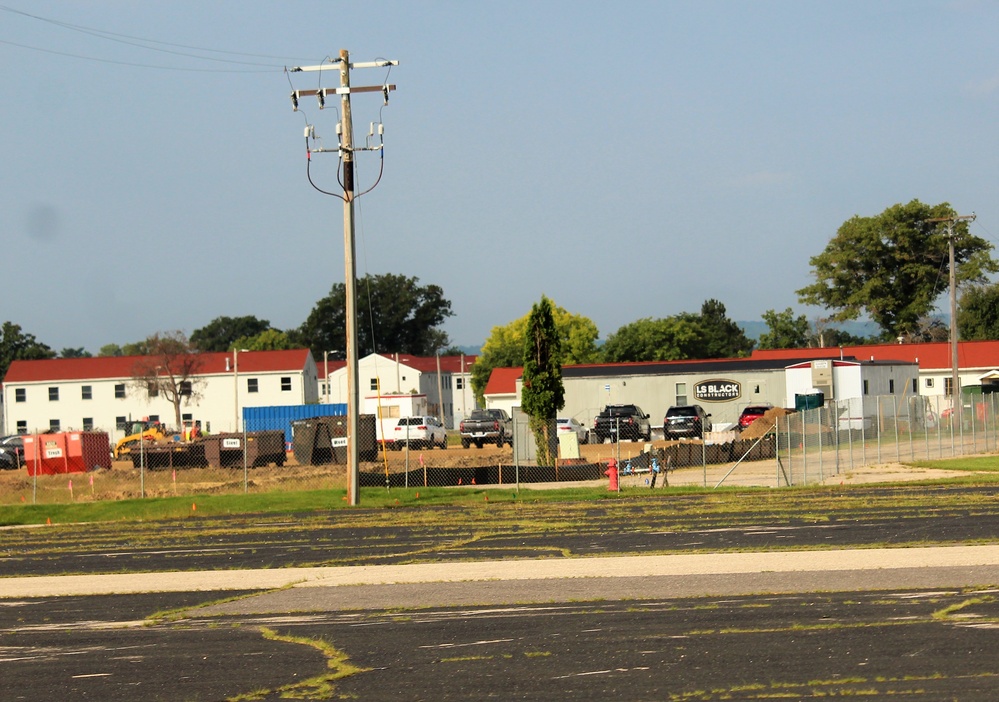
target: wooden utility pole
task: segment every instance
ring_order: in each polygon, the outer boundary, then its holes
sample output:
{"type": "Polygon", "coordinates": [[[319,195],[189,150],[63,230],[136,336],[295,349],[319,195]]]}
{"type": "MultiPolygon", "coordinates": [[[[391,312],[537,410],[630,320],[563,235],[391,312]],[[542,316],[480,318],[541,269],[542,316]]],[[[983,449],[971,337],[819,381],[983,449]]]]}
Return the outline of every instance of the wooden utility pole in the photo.
{"type": "Polygon", "coordinates": [[[345,285],[346,300],[345,309],[347,373],[347,490],[348,504],[352,506],[359,504],[359,407],[356,299],[356,275],[354,225],[354,170],[353,135],[350,96],[349,56],[347,50],[340,50],[341,118],[341,153],[343,161],[344,221],[345,285]]]}
{"type": "Polygon", "coordinates": [[[957,285],[955,255],[954,226],[958,221],[973,221],[977,218],[973,212],[971,215],[957,215],[950,217],[929,219],[930,222],[946,222],[947,226],[949,249],[949,284],[951,361],[952,361],[951,391],[953,399],[952,404],[953,411],[952,418],[960,411],[961,404],[960,391],[958,341],[957,318],[957,298],[956,293],[957,285]]]}
{"type": "MultiPolygon", "coordinates": [[[[350,96],[352,92],[383,92],[387,104],[389,90],[395,90],[395,85],[367,86],[352,89],[350,85],[350,68],[386,67],[398,65],[398,61],[385,60],[351,65],[348,50],[340,50],[339,57],[340,87],[334,90],[324,89],[292,91],[292,103],[297,110],[299,97],[316,94],[321,110],[325,103],[326,96],[330,91],[341,96],[340,144],[337,150],[343,163],[342,180],[344,211],[345,292],[345,320],[347,389],[347,496],[349,506],[359,505],[359,403],[356,292],[356,273],[354,217],[355,185],[354,172],[354,154],[356,150],[375,150],[370,147],[354,149],[350,96]]],[[[335,64],[331,63],[317,66],[292,68],[292,72],[332,69],[335,64]]]]}

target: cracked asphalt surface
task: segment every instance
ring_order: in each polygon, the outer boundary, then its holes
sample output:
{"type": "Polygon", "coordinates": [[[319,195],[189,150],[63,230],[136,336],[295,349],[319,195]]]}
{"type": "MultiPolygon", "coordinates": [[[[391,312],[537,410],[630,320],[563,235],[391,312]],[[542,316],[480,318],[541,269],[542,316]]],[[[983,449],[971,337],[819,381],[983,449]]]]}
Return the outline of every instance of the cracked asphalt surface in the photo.
{"type": "Polygon", "coordinates": [[[479,509],[439,508],[195,519],[125,528],[118,525],[73,525],[0,531],[0,675],[10,699],[180,700],[279,699],[290,693],[305,699],[415,700],[542,699],[764,699],[843,695],[920,699],[992,700],[999,697],[999,662],[993,653],[999,640],[999,501],[992,486],[951,488],[908,486],[805,495],[762,493],[754,509],[731,511],[718,496],[673,496],[664,501],[490,506],[488,529],[479,509]],[[49,583],[67,589],[62,596],[38,596],[49,583]],[[119,594],[94,595],[96,582],[119,594]]]}

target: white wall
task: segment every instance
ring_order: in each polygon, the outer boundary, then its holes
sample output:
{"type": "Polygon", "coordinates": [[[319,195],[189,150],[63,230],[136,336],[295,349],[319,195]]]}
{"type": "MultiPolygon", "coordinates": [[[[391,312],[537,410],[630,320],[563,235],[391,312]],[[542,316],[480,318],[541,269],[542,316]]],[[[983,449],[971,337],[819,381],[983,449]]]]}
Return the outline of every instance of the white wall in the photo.
{"type": "MultiPolygon", "coordinates": [[[[177,429],[173,404],[161,396],[150,398],[145,388],[138,388],[130,378],[77,381],[56,381],[6,384],[4,391],[10,433],[17,432],[18,422],[23,422],[29,433],[49,431],[50,420],[58,420],[62,431],[83,429],[84,418],[93,420],[93,430],[108,432],[113,438],[122,435],[115,425],[118,417],[135,420],[155,414],[170,429],[177,429]],[[25,389],[25,403],[14,402],[17,388],[25,389]],[[115,385],[125,385],[125,398],[115,398],[115,385]],[[91,387],[91,400],[82,399],[84,385],[91,387]],[[49,400],[49,388],[58,388],[58,400],[49,400]]],[[[211,432],[242,431],[241,416],[237,422],[237,397],[234,373],[200,376],[194,385],[194,393],[201,396],[190,401],[186,398],[181,404],[181,414],[189,416],[211,432]]],[[[281,371],[239,374],[238,413],[245,407],[300,404],[316,401],[314,369],[312,380],[306,380],[307,371],[281,371]],[[257,380],[257,392],[247,392],[250,379],[257,380]],[[282,391],[282,378],[290,379],[290,389],[282,391]]]]}

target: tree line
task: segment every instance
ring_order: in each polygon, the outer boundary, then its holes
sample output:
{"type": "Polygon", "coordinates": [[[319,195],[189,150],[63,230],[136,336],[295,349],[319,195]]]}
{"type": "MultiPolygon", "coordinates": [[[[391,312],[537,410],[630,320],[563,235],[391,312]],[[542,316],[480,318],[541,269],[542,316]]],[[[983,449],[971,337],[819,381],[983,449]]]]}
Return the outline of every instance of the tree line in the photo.
{"type": "MultiPolygon", "coordinates": [[[[937,299],[947,290],[948,228],[940,221],[956,214],[947,203],[932,206],[916,201],[895,205],[875,216],[855,216],[842,224],[821,253],[809,259],[814,282],[796,292],[800,303],[822,307],[830,314],[811,321],[804,315],[770,309],[761,316],[768,330],[754,343],[727,314],[724,304],[712,298],[703,303],[699,313],[684,312],[662,318],[643,318],[621,326],[600,345],[597,327],[590,319],[570,312],[544,297],[543,314],[550,315],[558,338],[558,363],[571,364],[747,357],[754,348],[795,348],[872,343],[947,340],[949,332],[941,320],[931,315],[937,299]],[[880,332],[868,338],[849,335],[835,325],[866,316],[878,325],[880,332]]],[[[426,355],[458,353],[441,327],[454,312],[439,285],[421,285],[418,278],[395,274],[367,275],[357,281],[358,352],[362,356],[372,352],[426,355]]],[[[218,317],[186,337],[180,332],[161,334],[120,346],[111,343],[100,348],[99,356],[152,355],[164,338],[193,352],[310,348],[316,359],[345,357],[345,285],[339,282],[315,305],[301,326],[283,331],[254,316],[218,317]]],[[[969,233],[966,221],[953,225],[956,274],[961,291],[957,321],[960,339],[999,339],[999,285],[989,282],[988,275],[999,271],[999,264],[991,257],[992,243],[969,233]]],[[[523,366],[530,314],[492,329],[472,370],[472,386],[480,398],[493,368],[523,366]]],[[[14,359],[90,357],[84,348],[67,348],[58,353],[9,320],[0,327],[0,378],[14,359]]]]}

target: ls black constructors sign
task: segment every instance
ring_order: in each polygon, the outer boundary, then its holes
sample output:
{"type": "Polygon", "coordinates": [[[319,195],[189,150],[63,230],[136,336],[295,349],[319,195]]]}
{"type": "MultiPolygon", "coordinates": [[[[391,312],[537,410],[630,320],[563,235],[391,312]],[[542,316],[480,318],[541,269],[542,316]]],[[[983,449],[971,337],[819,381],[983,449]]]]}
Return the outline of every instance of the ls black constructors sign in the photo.
{"type": "Polygon", "coordinates": [[[699,382],[694,387],[694,395],[698,400],[708,402],[722,402],[735,400],[741,397],[741,384],[733,380],[717,379],[712,379],[699,382]]]}

